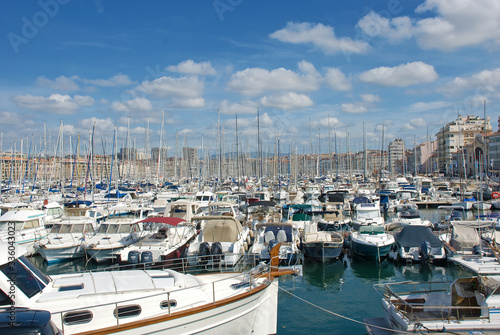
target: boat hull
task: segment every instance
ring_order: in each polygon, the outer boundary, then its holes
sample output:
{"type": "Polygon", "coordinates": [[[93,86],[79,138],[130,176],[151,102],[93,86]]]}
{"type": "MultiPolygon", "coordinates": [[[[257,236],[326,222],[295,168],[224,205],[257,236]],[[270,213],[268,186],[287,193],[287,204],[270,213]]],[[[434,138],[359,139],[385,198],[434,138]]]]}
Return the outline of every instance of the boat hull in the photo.
{"type": "Polygon", "coordinates": [[[305,257],[326,260],[334,260],[339,258],[342,252],[343,243],[315,242],[309,243],[303,243],[303,249],[305,257]]]}
{"type": "Polygon", "coordinates": [[[73,259],[80,258],[84,256],[84,251],[81,245],[76,245],[74,246],[65,247],[59,248],[47,248],[35,246],[35,250],[49,263],[53,263],[73,259]]]}
{"type": "Polygon", "coordinates": [[[355,240],[351,240],[351,246],[352,252],[356,255],[362,257],[379,259],[378,258],[386,257],[390,251],[394,243],[386,244],[379,245],[370,243],[363,243],[359,241],[355,240]]]}
{"type": "MultiPolygon", "coordinates": [[[[72,328],[64,325],[65,334],[88,334],[93,333],[104,334],[110,332],[117,334],[217,334],[275,334],[277,330],[277,314],[278,280],[274,279],[272,283],[265,285],[259,290],[245,294],[240,298],[229,298],[212,304],[199,306],[190,311],[180,311],[169,315],[167,310],[162,314],[145,319],[117,324],[115,319],[114,324],[99,329],[85,329],[85,327],[76,327],[72,328]]],[[[61,314],[66,312],[52,313],[52,320],[61,320],[61,314]]],[[[60,329],[63,325],[58,321],[56,324],[60,329]]]]}

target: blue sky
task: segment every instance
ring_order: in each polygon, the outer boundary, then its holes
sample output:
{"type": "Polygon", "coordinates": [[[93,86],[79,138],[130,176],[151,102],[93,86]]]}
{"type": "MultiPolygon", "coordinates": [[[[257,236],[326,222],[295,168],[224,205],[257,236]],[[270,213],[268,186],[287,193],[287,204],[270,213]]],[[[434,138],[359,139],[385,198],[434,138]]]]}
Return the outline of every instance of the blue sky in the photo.
{"type": "Polygon", "coordinates": [[[241,149],[255,152],[257,145],[257,110],[265,146],[272,148],[277,134],[286,149],[296,146],[299,153],[310,153],[311,139],[316,152],[319,138],[322,153],[328,148],[328,136],[337,136],[340,150],[344,151],[348,132],[351,150],[361,150],[364,121],[369,149],[380,149],[382,126],[387,141],[402,137],[409,147],[426,139],[427,130],[432,139],[441,126],[462,114],[483,115],[483,100],[495,130],[497,126],[500,80],[500,2],[493,0],[468,0],[308,1],[259,1],[237,0],[193,1],[112,1],[40,0],[40,1],[0,1],[0,130],[3,134],[3,150],[9,150],[15,143],[18,150],[21,138],[32,140],[39,148],[44,129],[54,143],[62,120],[65,151],[69,151],[69,136],[75,142],[78,135],[86,140],[95,121],[97,138],[105,139],[109,154],[115,125],[118,130],[119,145],[125,142],[128,126],[138,149],[143,148],[149,123],[151,147],[158,147],[163,109],[165,117],[165,140],[172,155],[177,132],[180,144],[201,148],[202,144],[215,152],[219,112],[227,150],[234,149],[236,114],[241,149]]]}

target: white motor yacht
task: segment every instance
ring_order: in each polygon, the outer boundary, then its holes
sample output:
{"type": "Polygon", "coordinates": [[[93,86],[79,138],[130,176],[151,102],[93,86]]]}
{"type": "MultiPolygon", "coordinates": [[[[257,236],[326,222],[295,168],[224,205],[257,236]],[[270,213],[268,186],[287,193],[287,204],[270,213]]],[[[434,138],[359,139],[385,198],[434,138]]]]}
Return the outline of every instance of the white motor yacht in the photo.
{"type": "Polygon", "coordinates": [[[64,334],[148,334],[191,334],[195,333],[214,334],[277,334],[278,275],[293,274],[291,270],[284,271],[268,266],[261,266],[249,272],[204,274],[196,276],[184,274],[171,270],[133,270],[92,272],[46,276],[25,257],[21,246],[9,255],[8,243],[0,243],[0,287],[4,304],[12,309],[25,308],[50,312],[53,324],[64,334]],[[7,293],[15,291],[15,298],[7,293]]]}

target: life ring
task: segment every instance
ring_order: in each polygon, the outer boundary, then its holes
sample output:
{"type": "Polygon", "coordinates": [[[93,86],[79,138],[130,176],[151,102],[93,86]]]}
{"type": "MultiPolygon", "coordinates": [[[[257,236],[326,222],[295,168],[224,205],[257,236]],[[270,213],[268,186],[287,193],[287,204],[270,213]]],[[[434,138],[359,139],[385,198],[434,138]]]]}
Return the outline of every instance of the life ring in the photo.
{"type": "Polygon", "coordinates": [[[48,199],[45,199],[43,203],[44,206],[48,205],[48,199]]]}
{"type": "Polygon", "coordinates": [[[491,197],[494,199],[500,198],[500,192],[492,192],[491,197]]]}

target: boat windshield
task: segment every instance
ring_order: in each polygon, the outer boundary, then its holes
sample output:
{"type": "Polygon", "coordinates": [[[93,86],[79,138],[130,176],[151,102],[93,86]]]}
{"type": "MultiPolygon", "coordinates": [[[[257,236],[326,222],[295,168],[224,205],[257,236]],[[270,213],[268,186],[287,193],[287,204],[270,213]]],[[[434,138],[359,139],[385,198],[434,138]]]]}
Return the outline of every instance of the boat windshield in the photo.
{"type": "Polygon", "coordinates": [[[401,213],[400,217],[402,218],[411,219],[416,219],[420,218],[420,217],[419,213],[415,210],[409,210],[401,213]]]}
{"type": "Polygon", "coordinates": [[[105,234],[107,231],[109,224],[101,224],[99,228],[98,233],[105,234]]]}
{"type": "Polygon", "coordinates": [[[1,266],[0,269],[10,280],[14,281],[17,287],[29,298],[34,296],[44,289],[49,282],[49,278],[46,276],[29,261],[23,256],[13,262],[7,263],[1,266]]]}
{"type": "Polygon", "coordinates": [[[72,226],[71,224],[63,224],[60,229],[59,233],[70,233],[72,226]]]}
{"type": "Polygon", "coordinates": [[[116,224],[110,224],[107,232],[109,234],[114,234],[118,232],[119,228],[120,225],[116,224]]]}
{"type": "Polygon", "coordinates": [[[16,232],[22,230],[24,222],[9,221],[5,221],[5,222],[0,223],[0,232],[4,232],[3,231],[7,232],[9,229],[9,227],[14,227],[16,232]]]}
{"type": "Polygon", "coordinates": [[[62,226],[61,224],[53,224],[52,229],[51,227],[50,233],[55,234],[59,233],[62,226]]]}
{"type": "Polygon", "coordinates": [[[83,233],[84,229],[84,224],[73,224],[72,226],[71,233],[83,233]]]}
{"type": "Polygon", "coordinates": [[[177,205],[179,206],[172,207],[170,213],[170,215],[171,217],[182,218],[186,215],[187,211],[187,207],[184,205],[177,205]]]}
{"type": "Polygon", "coordinates": [[[357,214],[357,218],[362,219],[371,219],[378,218],[381,216],[379,211],[377,210],[374,210],[370,211],[358,211],[357,214]]]}
{"type": "Polygon", "coordinates": [[[132,225],[130,224],[122,224],[121,226],[120,224],[119,231],[117,232],[124,234],[129,233],[133,230],[131,229],[132,225]]]}

